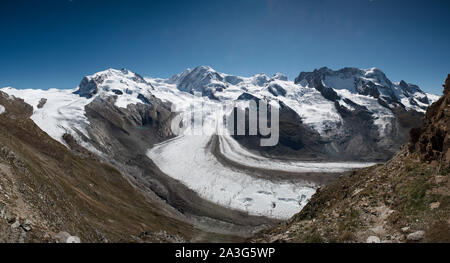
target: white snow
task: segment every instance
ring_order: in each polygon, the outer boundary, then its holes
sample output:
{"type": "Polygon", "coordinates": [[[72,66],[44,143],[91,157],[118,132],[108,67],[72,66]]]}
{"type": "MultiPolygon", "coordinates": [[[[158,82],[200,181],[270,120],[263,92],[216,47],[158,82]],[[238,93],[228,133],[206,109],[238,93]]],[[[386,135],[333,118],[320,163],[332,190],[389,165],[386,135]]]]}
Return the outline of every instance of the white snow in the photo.
{"type": "Polygon", "coordinates": [[[437,95],[429,93],[425,93],[427,96],[431,104],[432,103],[433,103],[440,99],[441,96],[439,95],[437,95]]]}
{"type": "Polygon", "coordinates": [[[0,114],[2,114],[6,112],[6,110],[4,106],[2,105],[0,105],[0,114]]]}

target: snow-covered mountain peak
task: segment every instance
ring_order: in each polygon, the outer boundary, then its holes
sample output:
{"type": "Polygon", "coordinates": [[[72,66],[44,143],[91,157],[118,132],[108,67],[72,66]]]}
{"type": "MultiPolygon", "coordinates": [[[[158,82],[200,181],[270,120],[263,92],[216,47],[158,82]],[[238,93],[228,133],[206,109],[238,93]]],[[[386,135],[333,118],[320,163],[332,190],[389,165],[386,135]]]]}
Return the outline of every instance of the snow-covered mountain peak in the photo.
{"type": "Polygon", "coordinates": [[[202,92],[202,94],[210,94],[217,88],[222,89],[226,88],[225,74],[219,73],[212,68],[208,66],[200,66],[193,69],[189,69],[179,74],[172,76],[167,82],[171,84],[175,84],[179,90],[191,93],[196,92],[202,92]]]}
{"type": "Polygon", "coordinates": [[[141,102],[145,102],[144,95],[148,95],[153,88],[151,84],[146,81],[142,76],[127,69],[123,69],[119,70],[115,69],[109,69],[84,77],[74,93],[78,95],[89,99],[98,96],[117,96],[116,104],[117,106],[126,108],[127,105],[131,103],[141,102]]]}
{"type": "Polygon", "coordinates": [[[371,97],[379,100],[379,103],[383,106],[391,108],[402,106],[420,111],[424,111],[433,99],[428,98],[427,94],[421,90],[418,86],[402,81],[398,83],[394,83],[387,77],[383,71],[377,68],[363,69],[347,67],[339,70],[333,70],[325,67],[309,72],[301,72],[295,80],[295,83],[315,88],[321,92],[324,96],[331,100],[339,100],[340,95],[346,91],[355,94],[371,97]]]}
{"type": "Polygon", "coordinates": [[[283,81],[289,81],[286,75],[277,72],[274,76],[270,77],[264,73],[260,73],[249,77],[244,77],[218,72],[211,67],[207,66],[200,66],[193,69],[188,69],[181,73],[173,76],[165,82],[169,84],[175,84],[180,91],[189,92],[189,93],[200,92],[207,97],[217,92],[221,92],[226,89],[234,86],[259,87],[263,87],[276,80],[283,81]]]}

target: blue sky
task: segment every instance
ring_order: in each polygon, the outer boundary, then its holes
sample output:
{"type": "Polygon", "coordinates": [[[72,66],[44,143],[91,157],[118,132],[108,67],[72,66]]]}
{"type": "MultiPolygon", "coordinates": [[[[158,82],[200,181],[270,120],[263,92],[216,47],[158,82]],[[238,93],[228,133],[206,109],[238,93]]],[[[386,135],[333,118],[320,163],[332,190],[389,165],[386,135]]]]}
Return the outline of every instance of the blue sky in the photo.
{"type": "Polygon", "coordinates": [[[420,85],[426,91],[441,94],[441,86],[450,70],[450,1],[382,0],[226,0],[155,1],[37,0],[33,1],[1,0],[0,5],[0,86],[12,86],[18,88],[75,88],[83,77],[110,67],[119,68],[125,67],[145,76],[165,77],[199,65],[208,65],[222,72],[246,76],[263,72],[270,75],[279,72],[287,74],[291,80],[302,71],[308,71],[325,66],[335,69],[347,66],[364,68],[377,67],[384,71],[392,81],[403,80],[420,85]]]}

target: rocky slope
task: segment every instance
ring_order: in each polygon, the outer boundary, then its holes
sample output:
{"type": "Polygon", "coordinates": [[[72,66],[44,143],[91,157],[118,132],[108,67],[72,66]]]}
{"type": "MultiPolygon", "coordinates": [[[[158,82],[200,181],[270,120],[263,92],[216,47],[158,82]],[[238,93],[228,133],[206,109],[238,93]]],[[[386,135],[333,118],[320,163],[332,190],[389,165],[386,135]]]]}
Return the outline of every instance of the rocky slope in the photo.
{"type": "Polygon", "coordinates": [[[297,214],[288,221],[269,231],[261,232],[251,241],[258,242],[450,242],[450,96],[450,74],[444,86],[444,95],[428,109],[421,127],[412,130],[410,143],[399,151],[392,160],[383,165],[378,165],[360,170],[342,177],[335,182],[318,190],[307,205],[297,214]]]}
{"type": "MultiPolygon", "coordinates": [[[[163,203],[158,197],[141,191],[114,168],[108,164],[101,162],[82,147],[78,146],[78,154],[74,154],[63,145],[53,139],[40,129],[30,118],[34,108],[21,100],[0,91],[0,104],[3,110],[0,115],[0,242],[178,242],[189,240],[194,236],[207,235],[201,231],[195,230],[191,225],[184,222],[180,214],[163,203]]],[[[70,136],[66,134],[65,139],[73,146],[77,145],[70,136]]]]}

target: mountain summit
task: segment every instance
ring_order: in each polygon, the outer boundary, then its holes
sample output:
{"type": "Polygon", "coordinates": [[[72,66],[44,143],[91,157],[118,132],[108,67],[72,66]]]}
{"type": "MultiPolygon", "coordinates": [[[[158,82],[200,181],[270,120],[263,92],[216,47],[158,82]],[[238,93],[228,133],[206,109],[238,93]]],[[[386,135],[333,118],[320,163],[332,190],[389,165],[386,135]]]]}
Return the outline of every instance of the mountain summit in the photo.
{"type": "Polygon", "coordinates": [[[372,97],[379,100],[380,105],[393,109],[398,106],[413,108],[416,110],[425,110],[431,101],[436,100],[436,96],[422,91],[418,86],[401,81],[397,83],[391,82],[381,70],[374,68],[366,70],[355,68],[344,68],[336,71],[324,67],[312,72],[301,72],[295,80],[295,83],[308,86],[313,87],[320,91],[324,96],[331,100],[337,100],[344,97],[349,93],[372,97]]]}

